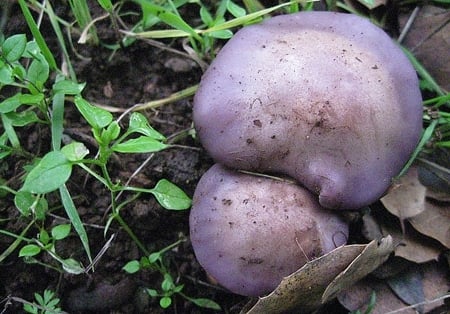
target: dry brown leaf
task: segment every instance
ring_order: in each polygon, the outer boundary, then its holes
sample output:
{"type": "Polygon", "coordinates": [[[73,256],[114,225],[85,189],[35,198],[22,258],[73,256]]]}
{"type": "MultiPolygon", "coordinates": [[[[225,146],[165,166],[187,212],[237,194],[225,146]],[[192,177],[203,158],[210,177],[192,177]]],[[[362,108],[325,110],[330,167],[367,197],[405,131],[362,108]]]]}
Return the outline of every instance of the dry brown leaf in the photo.
{"type": "MultiPolygon", "coordinates": [[[[369,302],[371,293],[375,290],[376,298],[375,308],[369,313],[374,314],[385,314],[391,311],[406,307],[407,305],[395,296],[386,284],[378,281],[373,281],[368,279],[364,279],[343,293],[341,293],[338,297],[339,302],[347,309],[351,311],[355,311],[359,309],[363,314],[367,310],[367,306],[369,302]]],[[[417,312],[413,309],[406,309],[400,313],[403,314],[414,314],[417,312]]]]}
{"type": "Polygon", "coordinates": [[[322,303],[326,303],[336,297],[339,292],[355,283],[373,271],[387,260],[389,256],[394,250],[393,239],[389,235],[378,242],[374,241],[370,242],[361,254],[341,273],[334,279],[326,289],[322,297],[322,303]]]}
{"type": "Polygon", "coordinates": [[[425,202],[426,210],[418,215],[410,218],[408,220],[415,229],[421,233],[437,240],[441,243],[448,248],[450,248],[450,205],[443,206],[439,206],[434,204],[430,202],[425,202]]]}
{"type": "Polygon", "coordinates": [[[334,296],[336,290],[341,288],[344,284],[348,286],[354,283],[369,273],[377,263],[383,260],[380,256],[384,254],[389,255],[387,248],[392,241],[388,237],[381,240],[380,245],[375,240],[366,245],[349,245],[338,248],[327,254],[306,264],[300,269],[291,275],[283,279],[279,286],[269,295],[259,299],[257,303],[246,313],[249,314],[262,314],[279,313],[296,309],[301,309],[301,313],[307,313],[319,307],[322,303],[323,295],[330,283],[335,282],[324,300],[328,300],[334,296]],[[339,281],[334,281],[339,275],[342,279],[339,281]],[[369,262],[374,260],[374,265],[369,262]],[[345,275],[340,275],[343,271],[345,275]]]}
{"type": "Polygon", "coordinates": [[[423,281],[423,286],[425,297],[429,302],[425,304],[424,311],[428,312],[435,308],[444,304],[444,300],[438,300],[442,296],[447,295],[450,288],[450,283],[447,279],[447,271],[444,266],[440,267],[437,263],[426,263],[422,268],[424,278],[423,281]],[[431,302],[433,300],[437,300],[437,301],[431,302]]]}
{"type": "MultiPolygon", "coordinates": [[[[427,5],[422,7],[417,17],[408,32],[403,43],[407,47],[413,52],[416,57],[430,73],[440,86],[447,90],[450,90],[450,53],[450,23],[448,23],[450,16],[450,12],[445,9],[427,5]]],[[[400,17],[400,24],[404,25],[409,17],[404,15],[400,17]]]]}
{"type": "Polygon", "coordinates": [[[443,248],[435,244],[433,240],[421,235],[412,228],[407,228],[406,233],[403,234],[399,225],[383,223],[381,227],[383,234],[392,236],[394,241],[395,249],[394,251],[396,256],[402,257],[410,261],[417,263],[422,263],[430,261],[437,260],[443,248]]]}
{"type": "Polygon", "coordinates": [[[399,179],[398,186],[392,190],[385,196],[381,200],[382,203],[389,212],[403,220],[417,215],[425,210],[425,201],[426,187],[421,184],[418,178],[418,172],[416,167],[412,166],[404,176],[399,179]]]}

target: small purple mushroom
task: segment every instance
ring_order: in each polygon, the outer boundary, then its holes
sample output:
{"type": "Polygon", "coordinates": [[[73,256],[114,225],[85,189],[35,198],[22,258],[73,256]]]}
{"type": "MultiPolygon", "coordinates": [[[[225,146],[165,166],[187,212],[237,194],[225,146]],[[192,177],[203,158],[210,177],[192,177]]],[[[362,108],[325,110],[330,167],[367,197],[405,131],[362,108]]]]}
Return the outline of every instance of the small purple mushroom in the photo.
{"type": "Polygon", "coordinates": [[[292,273],[308,262],[346,243],[348,236],[348,225],[334,212],[321,208],[314,195],[307,190],[297,185],[283,181],[241,173],[216,164],[206,172],[199,182],[194,195],[192,209],[190,215],[190,237],[197,259],[207,272],[226,288],[235,293],[248,296],[260,296],[271,292],[281,281],[283,277],[292,273]]]}
{"type": "Polygon", "coordinates": [[[361,17],[349,14],[326,12],[302,12],[300,13],[273,17],[260,24],[244,27],[224,46],[204,75],[194,99],[193,118],[200,141],[215,161],[232,168],[269,173],[281,173],[291,176],[311,191],[319,195],[319,202],[323,207],[341,209],[358,209],[375,201],[383,195],[410,156],[418,142],[422,128],[422,108],[417,76],[412,66],[399,47],[380,29],[361,17]]]}

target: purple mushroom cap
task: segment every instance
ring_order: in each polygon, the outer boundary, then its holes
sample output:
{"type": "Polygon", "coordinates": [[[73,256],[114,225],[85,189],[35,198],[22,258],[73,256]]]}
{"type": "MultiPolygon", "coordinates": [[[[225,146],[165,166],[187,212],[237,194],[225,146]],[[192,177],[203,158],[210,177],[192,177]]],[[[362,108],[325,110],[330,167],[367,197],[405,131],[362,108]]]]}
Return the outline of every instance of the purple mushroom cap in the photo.
{"type": "Polygon", "coordinates": [[[235,293],[248,296],[259,296],[269,293],[281,282],[282,278],[297,270],[307,262],[345,244],[348,237],[348,225],[335,212],[324,209],[318,204],[316,197],[303,187],[283,181],[241,173],[216,164],[206,172],[199,182],[193,197],[193,203],[190,215],[190,238],[197,259],[204,269],[224,287],[235,293]]]}
{"type": "Polygon", "coordinates": [[[418,142],[422,129],[422,112],[421,95],[415,70],[401,50],[388,35],[365,19],[351,14],[324,12],[301,12],[296,14],[276,16],[260,24],[244,27],[223,47],[204,75],[194,99],[193,117],[199,139],[215,161],[232,168],[271,173],[281,173],[291,176],[318,196],[320,204],[326,208],[358,209],[375,201],[383,195],[410,156],[418,142]]]}

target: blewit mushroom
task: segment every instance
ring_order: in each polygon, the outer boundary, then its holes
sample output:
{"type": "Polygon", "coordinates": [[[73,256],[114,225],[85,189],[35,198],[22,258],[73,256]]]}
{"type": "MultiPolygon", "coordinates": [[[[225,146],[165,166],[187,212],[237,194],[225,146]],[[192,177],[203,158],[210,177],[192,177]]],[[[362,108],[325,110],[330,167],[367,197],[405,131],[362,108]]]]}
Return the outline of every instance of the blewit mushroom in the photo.
{"type": "Polygon", "coordinates": [[[215,161],[232,168],[269,173],[281,173],[291,176],[314,193],[318,194],[320,205],[329,208],[357,209],[372,203],[382,196],[408,159],[418,142],[422,128],[422,108],[417,76],[412,66],[399,47],[380,29],[365,19],[351,14],[324,12],[301,12],[296,14],[276,16],[260,24],[243,27],[221,50],[204,75],[194,99],[193,118],[199,139],[215,161]]]}
{"type": "Polygon", "coordinates": [[[346,243],[348,236],[348,225],[334,212],[321,208],[313,194],[298,185],[278,180],[241,173],[216,164],[206,172],[200,180],[194,194],[190,218],[190,238],[197,259],[204,269],[224,287],[235,293],[248,296],[260,296],[271,292],[281,281],[283,277],[292,273],[308,262],[346,243]]]}

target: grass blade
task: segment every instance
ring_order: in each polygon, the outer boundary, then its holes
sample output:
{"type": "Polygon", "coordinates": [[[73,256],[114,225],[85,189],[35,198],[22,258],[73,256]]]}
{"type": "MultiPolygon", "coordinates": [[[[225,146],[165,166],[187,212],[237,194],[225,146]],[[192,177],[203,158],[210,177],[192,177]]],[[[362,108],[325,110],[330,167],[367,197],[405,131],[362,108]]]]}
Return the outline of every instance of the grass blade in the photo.
{"type": "Polygon", "coordinates": [[[69,218],[81,241],[90,262],[92,264],[92,258],[89,244],[89,240],[86,231],[78,213],[68,190],[66,186],[64,185],[59,188],[59,189],[62,202],[66,212],[69,218]]]}
{"type": "Polygon", "coordinates": [[[23,14],[30,30],[36,42],[49,65],[52,70],[57,70],[56,62],[42,35],[27,6],[24,0],[17,0],[20,6],[23,14]]]}

